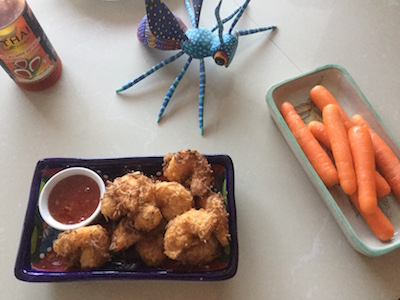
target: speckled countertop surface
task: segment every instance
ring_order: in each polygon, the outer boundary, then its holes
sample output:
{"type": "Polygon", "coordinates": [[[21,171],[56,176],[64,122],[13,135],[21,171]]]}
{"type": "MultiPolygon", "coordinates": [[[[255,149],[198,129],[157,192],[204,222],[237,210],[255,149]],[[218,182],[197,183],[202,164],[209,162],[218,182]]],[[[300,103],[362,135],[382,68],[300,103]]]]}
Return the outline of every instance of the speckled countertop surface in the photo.
{"type": "MultiPolygon", "coordinates": [[[[95,0],[31,0],[30,5],[61,58],[64,66],[62,77],[56,85],[42,92],[25,92],[17,87],[4,71],[0,71],[0,167],[1,171],[0,232],[1,297],[6,299],[228,299],[400,299],[400,251],[395,251],[381,257],[369,258],[355,251],[346,239],[288,146],[269,114],[265,99],[266,92],[271,86],[291,77],[327,64],[339,64],[348,70],[396,140],[400,140],[399,70],[400,24],[400,0],[366,1],[252,0],[236,28],[249,28],[274,24],[279,27],[276,31],[241,37],[234,61],[227,69],[219,67],[210,59],[206,60],[206,88],[204,136],[198,132],[198,62],[194,60],[176,91],[160,123],[156,124],[156,118],[166,91],[184,64],[184,58],[168,66],[119,96],[114,92],[117,88],[172,54],[147,48],[140,44],[136,37],[137,26],[145,11],[144,0],[103,1],[95,0]],[[239,245],[239,266],[237,274],[230,280],[218,282],[143,281],[101,281],[62,283],[27,283],[17,280],[13,273],[34,168],[38,160],[47,157],[78,157],[89,158],[159,155],[187,148],[196,149],[205,154],[226,153],[232,158],[235,169],[235,184],[239,245]]],[[[214,25],[215,1],[205,0],[200,23],[204,28],[214,25]]],[[[190,24],[183,1],[164,0],[186,23],[190,24]]],[[[242,1],[224,0],[221,11],[225,15],[234,10],[242,1]]]]}

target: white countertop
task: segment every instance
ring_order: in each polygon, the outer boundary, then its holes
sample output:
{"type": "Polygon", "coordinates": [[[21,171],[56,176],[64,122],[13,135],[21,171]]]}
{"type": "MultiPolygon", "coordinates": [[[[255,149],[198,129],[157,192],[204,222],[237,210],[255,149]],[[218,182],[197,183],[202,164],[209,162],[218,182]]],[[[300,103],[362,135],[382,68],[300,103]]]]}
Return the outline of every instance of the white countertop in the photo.
{"type": "MultiPolygon", "coordinates": [[[[241,37],[234,61],[227,69],[216,66],[211,59],[206,60],[206,91],[204,136],[199,135],[197,115],[198,91],[198,62],[194,60],[175,93],[160,123],[155,122],[165,94],[184,63],[183,57],[119,96],[114,92],[117,88],[172,54],[144,47],[136,39],[136,28],[145,12],[143,0],[100,1],[96,0],[30,0],[30,6],[62,59],[64,67],[62,77],[56,85],[42,92],[25,92],[17,87],[4,71],[0,71],[0,164],[1,174],[0,229],[1,299],[8,299],[313,299],[400,299],[400,250],[375,258],[367,257],[355,251],[344,236],[269,115],[265,99],[266,92],[274,84],[326,64],[340,64],[350,73],[396,139],[400,141],[400,56],[400,0],[367,1],[253,0],[238,25],[240,29],[274,24],[279,27],[276,31],[241,37]],[[28,283],[16,280],[13,271],[34,169],[39,159],[49,157],[78,157],[91,158],[156,155],[188,148],[196,149],[205,154],[224,153],[232,157],[235,169],[235,191],[238,222],[239,248],[239,267],[236,276],[226,281],[216,282],[143,281],[103,281],[60,283],[28,283]]],[[[214,25],[215,1],[205,0],[200,25],[206,27],[214,25]]],[[[183,1],[164,1],[190,25],[183,1]]],[[[222,6],[223,15],[233,11],[242,1],[225,0],[222,6]]]]}

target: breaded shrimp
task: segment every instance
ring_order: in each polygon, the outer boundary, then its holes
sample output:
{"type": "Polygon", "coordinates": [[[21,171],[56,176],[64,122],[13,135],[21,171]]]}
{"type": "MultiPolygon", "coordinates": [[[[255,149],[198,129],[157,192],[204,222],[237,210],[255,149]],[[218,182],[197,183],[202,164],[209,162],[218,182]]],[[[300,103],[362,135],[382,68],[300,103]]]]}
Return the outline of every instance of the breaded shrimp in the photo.
{"type": "Polygon", "coordinates": [[[136,250],[145,264],[148,266],[158,266],[162,264],[166,258],[166,256],[164,253],[164,248],[163,244],[164,240],[163,237],[163,233],[157,235],[151,236],[146,236],[139,240],[136,245],[136,250]]]}
{"type": "Polygon", "coordinates": [[[125,217],[120,220],[116,228],[112,234],[111,239],[111,243],[109,247],[110,251],[118,252],[127,249],[131,246],[135,244],[141,237],[141,233],[134,228],[134,221],[128,218],[129,217],[125,217]]]}
{"type": "Polygon", "coordinates": [[[135,244],[136,250],[139,255],[144,263],[149,266],[158,266],[162,264],[167,257],[164,253],[164,244],[163,246],[165,227],[167,222],[164,218],[157,227],[150,231],[142,234],[142,235],[138,242],[135,244]]]}
{"type": "Polygon", "coordinates": [[[170,258],[181,262],[185,264],[196,265],[201,265],[212,261],[219,254],[219,244],[213,235],[213,233],[217,225],[216,221],[216,217],[213,213],[205,211],[204,209],[196,210],[197,209],[192,209],[180,215],[179,215],[168,223],[166,231],[164,235],[164,244],[165,254],[170,258]]]}
{"type": "Polygon", "coordinates": [[[221,193],[217,193],[211,192],[211,193],[202,198],[197,201],[197,205],[201,208],[205,209],[207,211],[212,212],[216,215],[217,221],[217,226],[214,232],[216,237],[222,246],[228,246],[230,237],[229,230],[228,217],[229,215],[224,204],[224,198],[221,193]]]}
{"type": "Polygon", "coordinates": [[[136,213],[140,205],[143,203],[155,202],[152,197],[151,188],[153,181],[148,177],[140,172],[132,172],[120,177],[116,178],[113,182],[109,182],[106,188],[106,190],[102,199],[101,208],[102,213],[107,220],[117,220],[123,216],[136,213]]]}
{"type": "Polygon", "coordinates": [[[101,200],[101,212],[107,220],[115,220],[120,219],[123,215],[127,214],[123,208],[122,203],[117,197],[113,196],[110,192],[106,190],[101,200]]]}
{"type": "Polygon", "coordinates": [[[138,211],[136,215],[134,215],[134,226],[136,230],[141,231],[149,231],[153,229],[158,226],[163,218],[163,216],[161,213],[159,208],[153,205],[149,204],[145,204],[145,205],[140,206],[138,211]]]}
{"type": "Polygon", "coordinates": [[[164,156],[163,175],[166,176],[169,181],[176,181],[182,184],[192,192],[193,196],[202,196],[210,190],[212,182],[212,169],[205,157],[195,150],[183,150],[176,153],[170,153],[164,156]]]}
{"type": "Polygon", "coordinates": [[[184,186],[177,182],[157,182],[154,186],[154,192],[156,200],[157,205],[160,209],[163,216],[166,220],[170,220],[179,215],[189,210],[194,206],[194,202],[192,194],[184,186]]]}
{"type": "Polygon", "coordinates": [[[109,260],[110,255],[109,254],[110,239],[106,230],[100,225],[92,225],[90,226],[83,227],[73,230],[65,231],[59,234],[57,240],[54,242],[53,247],[54,251],[59,255],[65,257],[67,263],[69,267],[79,267],[83,269],[91,269],[100,267],[109,260]]]}
{"type": "Polygon", "coordinates": [[[221,246],[215,236],[211,236],[211,238],[205,242],[198,241],[179,255],[179,260],[182,264],[196,266],[203,266],[211,262],[218,257],[221,253],[221,246]]]}

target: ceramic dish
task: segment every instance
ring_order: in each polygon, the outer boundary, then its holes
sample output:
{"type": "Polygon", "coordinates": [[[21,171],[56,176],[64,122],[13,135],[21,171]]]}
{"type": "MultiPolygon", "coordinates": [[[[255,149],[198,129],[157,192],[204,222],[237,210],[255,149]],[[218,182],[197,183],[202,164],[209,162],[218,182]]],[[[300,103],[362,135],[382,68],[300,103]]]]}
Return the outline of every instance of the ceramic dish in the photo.
{"type": "Polygon", "coordinates": [[[34,172],[24,224],[15,266],[15,275],[19,280],[34,282],[122,279],[171,280],[200,280],[207,281],[224,280],[232,277],[236,274],[238,261],[238,249],[236,217],[234,190],[234,172],[232,160],[226,155],[205,155],[213,169],[215,179],[214,183],[216,191],[220,191],[225,196],[227,209],[229,216],[229,229],[231,236],[230,244],[224,249],[221,256],[204,268],[191,268],[179,266],[170,262],[166,265],[158,268],[151,268],[146,266],[134,255],[124,255],[120,257],[115,257],[107,264],[97,270],[66,270],[62,263],[52,250],[52,242],[56,239],[59,232],[46,224],[41,217],[38,208],[38,201],[41,190],[46,182],[55,174],[64,169],[72,167],[83,167],[91,169],[100,175],[104,181],[112,180],[133,170],[140,171],[149,176],[157,176],[161,174],[163,157],[142,157],[98,159],[49,158],[39,161],[34,172]]]}
{"type": "Polygon", "coordinates": [[[336,186],[329,189],[325,186],[311,165],[295,139],[279,111],[279,107],[284,101],[288,101],[294,105],[306,123],[312,119],[320,118],[320,112],[314,108],[309,97],[309,92],[313,86],[320,84],[324,86],[332,93],[348,115],[360,114],[385,141],[398,157],[400,157],[400,149],[389,132],[383,125],[381,120],[348,72],[338,65],[328,65],[285,81],[274,86],[269,89],[266,96],[270,114],[295,155],[319,193],[341,229],[353,247],[358,251],[368,256],[377,256],[385,254],[400,247],[400,204],[392,194],[379,201],[379,206],[388,217],[394,226],[395,232],[394,238],[388,242],[381,242],[370,230],[362,218],[350,202],[349,198],[336,186]]]}

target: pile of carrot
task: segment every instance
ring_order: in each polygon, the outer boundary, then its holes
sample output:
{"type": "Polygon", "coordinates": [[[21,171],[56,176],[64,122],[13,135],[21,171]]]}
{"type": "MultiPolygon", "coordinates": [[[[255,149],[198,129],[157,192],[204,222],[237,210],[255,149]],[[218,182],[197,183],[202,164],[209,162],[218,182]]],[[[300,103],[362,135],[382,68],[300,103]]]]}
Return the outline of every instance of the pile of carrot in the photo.
{"type": "Polygon", "coordinates": [[[357,114],[350,118],[345,112],[333,95],[323,85],[317,85],[310,90],[310,98],[322,113],[322,121],[313,121],[305,124],[292,105],[288,101],[281,104],[280,111],[295,138],[317,173],[328,188],[338,184],[349,197],[351,201],[364,219],[374,234],[382,241],[388,241],[394,236],[394,228],[390,221],[378,206],[379,199],[384,197],[392,191],[396,198],[400,201],[400,161],[386,143],[369,125],[361,116],[357,114]]]}

